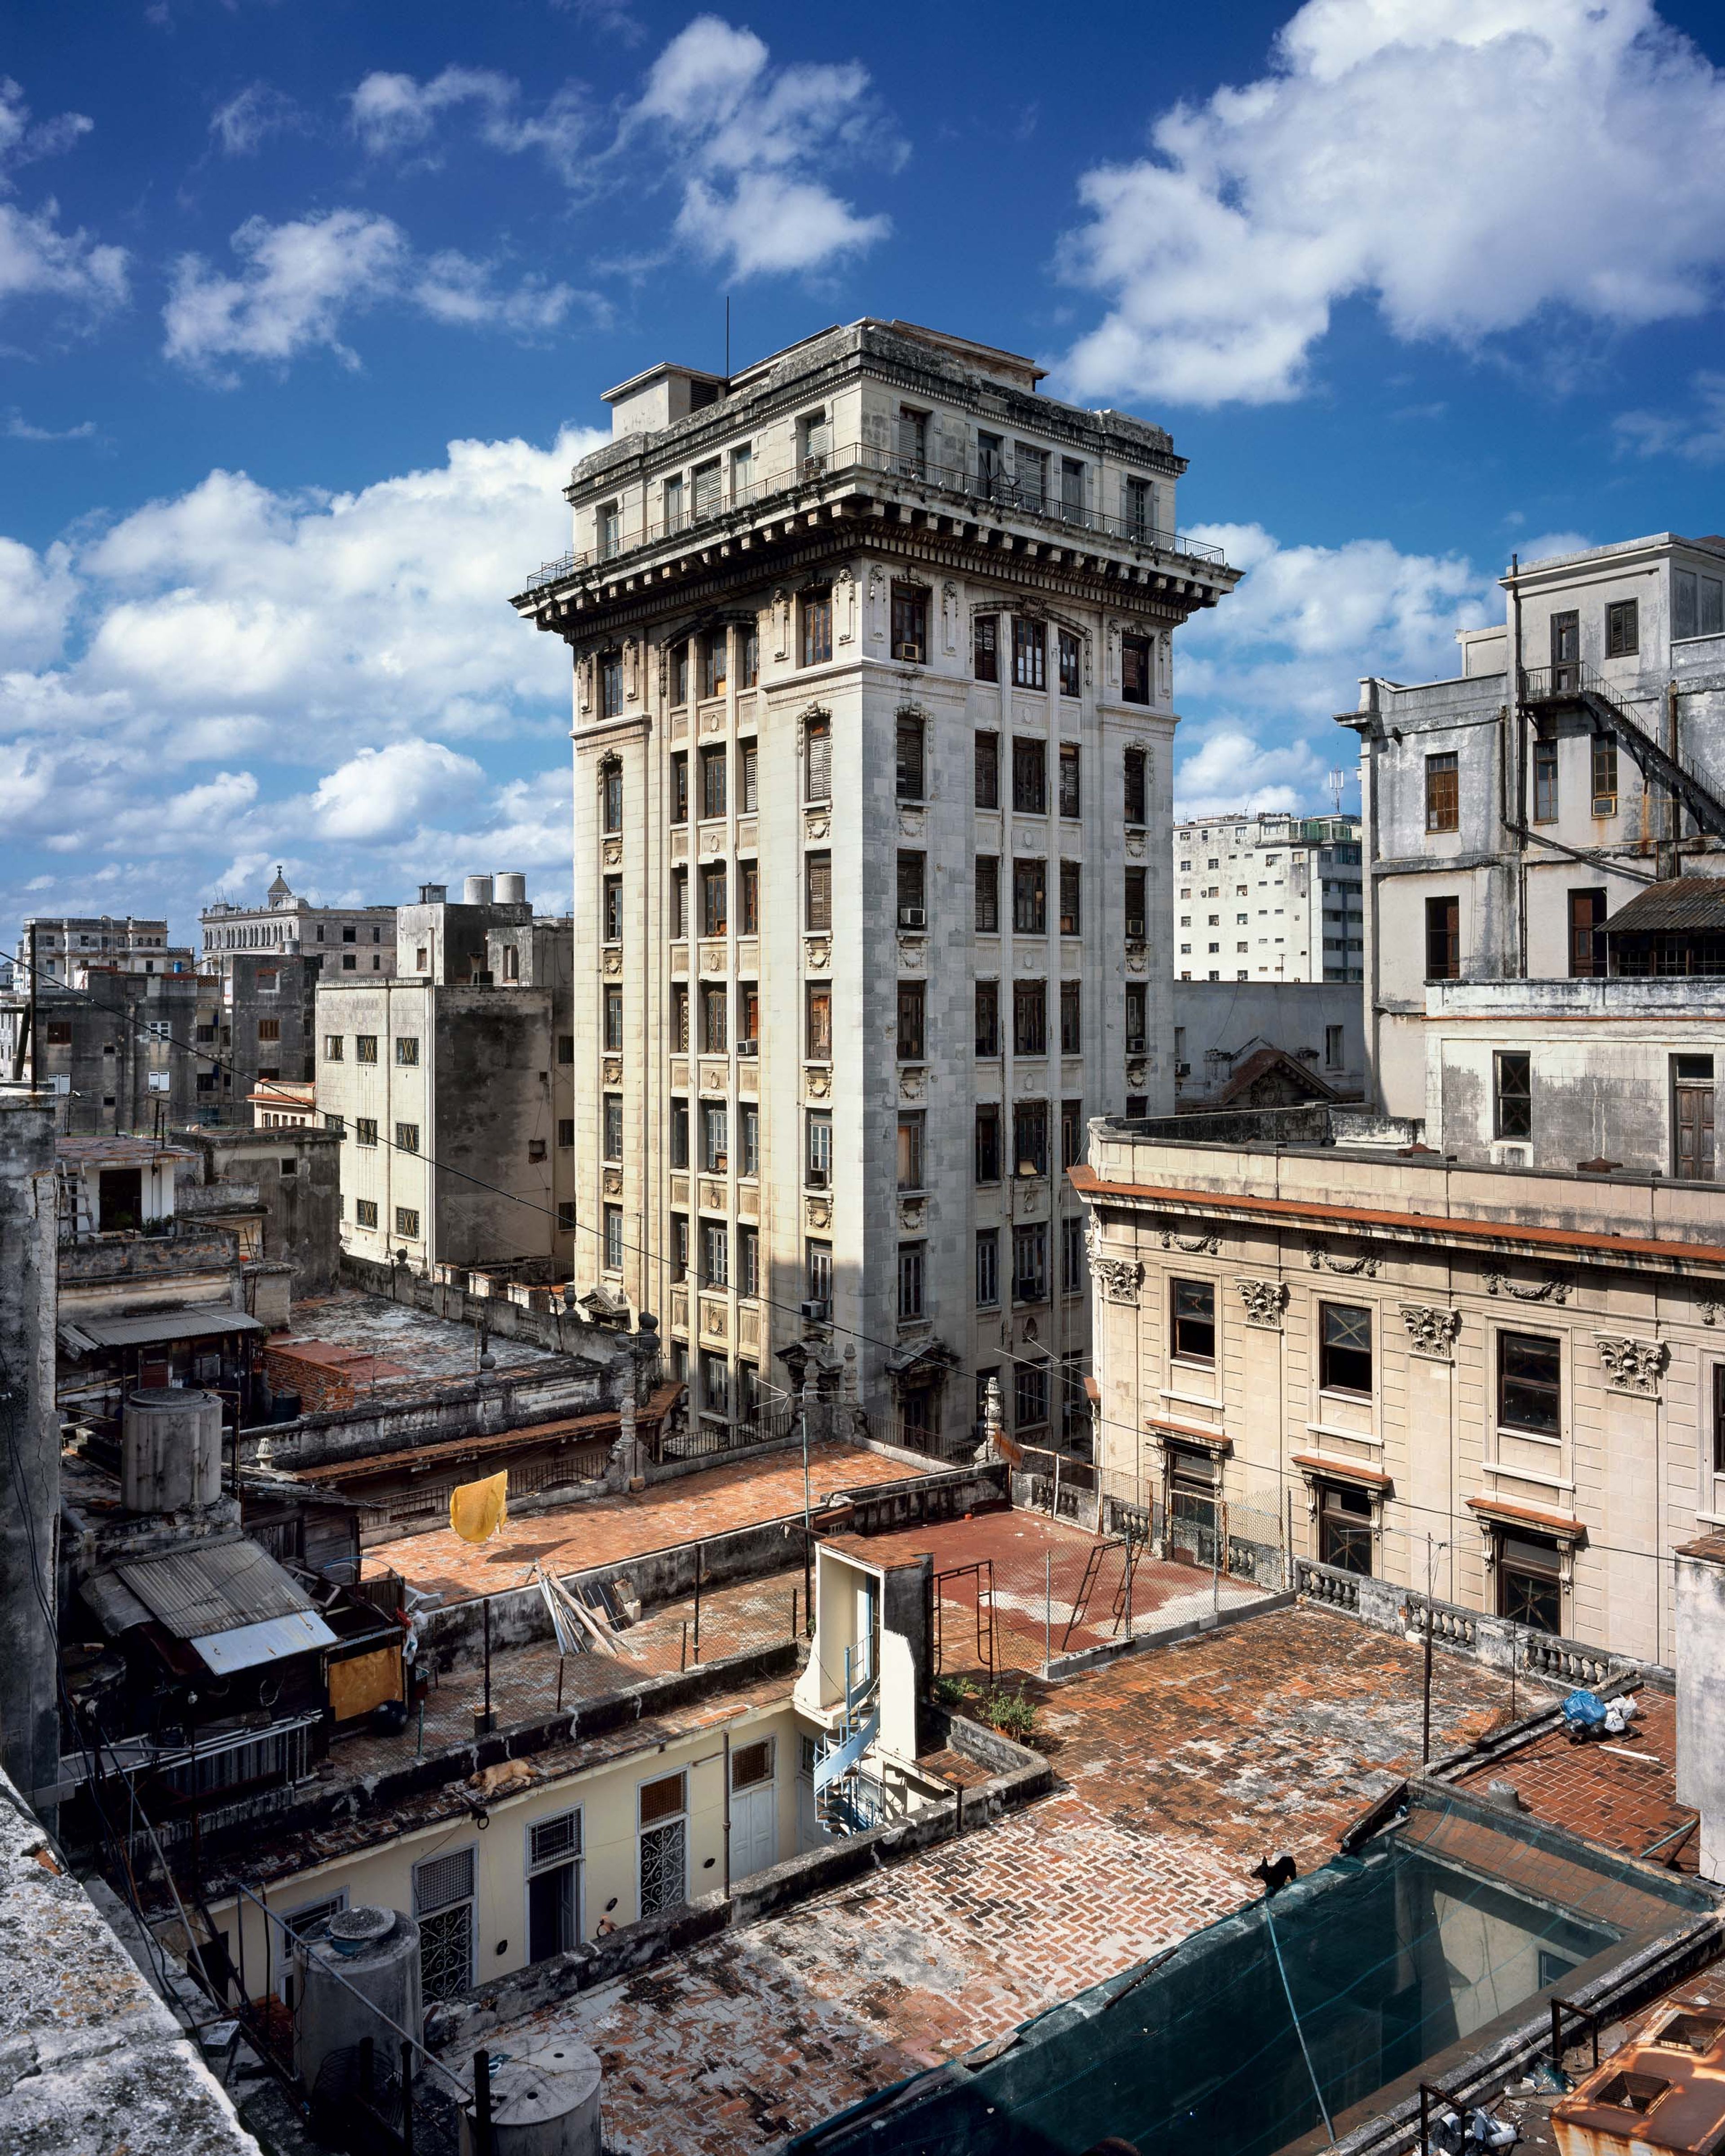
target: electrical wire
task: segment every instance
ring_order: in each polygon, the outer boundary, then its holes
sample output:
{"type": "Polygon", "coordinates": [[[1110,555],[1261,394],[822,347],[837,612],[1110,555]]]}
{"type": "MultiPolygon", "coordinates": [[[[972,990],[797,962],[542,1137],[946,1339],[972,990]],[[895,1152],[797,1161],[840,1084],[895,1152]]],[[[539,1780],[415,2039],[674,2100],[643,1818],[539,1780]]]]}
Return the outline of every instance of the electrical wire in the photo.
{"type": "MultiPolygon", "coordinates": [[[[562,1223],[553,1208],[494,1183],[472,1172],[423,1152],[398,1147],[380,1132],[376,1144],[382,1150],[396,1151],[482,1191],[544,1217],[565,1231],[569,1227],[598,1241],[604,1229],[585,1222],[562,1223]]],[[[1049,1350],[1031,1356],[1003,1348],[1000,1363],[988,1369],[952,1372],[976,1379],[999,1373],[999,1368],[1030,1370],[1046,1374],[1059,1368],[1049,1350]]],[[[1591,1552],[1676,1566],[1676,1554],[1603,1543],[1589,1534],[1587,1546],[1591,1552]]],[[[899,1342],[830,1319],[827,1330],[860,1345],[896,1353],[899,1342]]],[[[205,1048],[156,1033],[151,1039],[235,1075],[237,1068],[205,1048]]],[[[1252,1463],[1250,1470],[1297,1491],[1307,1487],[1307,1476],[1301,1470],[1252,1463]]],[[[52,984],[62,991],[85,998],[95,1007],[127,1024],[141,1037],[146,1032],[123,1008],[105,1003],[90,990],[72,988],[56,979],[52,984]]],[[[1096,1409],[1090,1419],[1097,1432],[1112,1430],[1131,1438],[1135,1452],[1146,1433],[1132,1424],[1104,1415],[1096,1409]]],[[[1399,1497],[1395,1502],[1402,1511],[1455,1523],[1454,1510],[1399,1497]]],[[[645,1245],[624,1241],[623,1250],[649,1265],[668,1265],[671,1260],[645,1245]]],[[[763,1308],[801,1319],[801,1305],[762,1293],[755,1298],[763,1308]]],[[[1414,1537],[1412,1530],[1385,1526],[1379,1532],[1414,1537]]],[[[1095,1462],[1080,1463],[1103,1472],[1095,1462]]]]}

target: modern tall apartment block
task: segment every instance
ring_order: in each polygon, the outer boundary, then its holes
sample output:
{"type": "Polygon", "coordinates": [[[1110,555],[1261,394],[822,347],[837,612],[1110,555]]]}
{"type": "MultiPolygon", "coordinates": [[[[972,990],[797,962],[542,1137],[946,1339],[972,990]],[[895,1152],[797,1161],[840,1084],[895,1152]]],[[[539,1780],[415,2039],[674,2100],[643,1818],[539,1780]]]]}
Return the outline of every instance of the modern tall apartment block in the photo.
{"type": "Polygon", "coordinates": [[[1182,981],[1362,981],[1364,964],[1360,819],[1345,815],[1306,816],[1281,812],[1242,813],[1183,820],[1173,832],[1177,932],[1174,971],[1182,981]]]}
{"type": "Polygon", "coordinates": [[[1172,1108],[1169,844],[1173,630],[1237,581],[1214,550],[1176,535],[1173,497],[1184,463],[1159,427],[1045,398],[1030,361],[906,324],[865,321],[822,332],[728,379],[661,364],[608,392],[614,439],[572,473],[573,552],[542,568],[515,603],[524,617],[570,644],[574,673],[577,1282],[656,1313],[704,1415],[735,1419],[807,1353],[829,1370],[854,1347],[862,1398],[934,1450],[968,1438],[980,1383],[996,1370],[1019,1434],[1053,1433],[1087,1365],[1089,1297],[1081,1208],[1065,1183],[1091,1114],[1172,1108]]]}

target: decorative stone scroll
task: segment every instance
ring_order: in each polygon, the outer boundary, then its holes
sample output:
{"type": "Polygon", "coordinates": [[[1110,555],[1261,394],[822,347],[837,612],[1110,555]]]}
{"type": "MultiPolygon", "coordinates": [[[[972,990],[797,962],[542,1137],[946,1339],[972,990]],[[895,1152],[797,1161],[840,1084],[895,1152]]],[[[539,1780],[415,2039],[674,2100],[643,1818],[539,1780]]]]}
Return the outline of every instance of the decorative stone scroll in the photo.
{"type": "Polygon", "coordinates": [[[1596,1336],[1599,1355],[1612,1389],[1650,1397],[1656,1395],[1659,1378],[1666,1366],[1669,1349],[1664,1342],[1640,1340],[1628,1336],[1596,1336]]]}
{"type": "Polygon", "coordinates": [[[1235,1283],[1242,1301],[1248,1325],[1263,1329],[1282,1330],[1282,1313],[1289,1294],[1285,1282],[1240,1277],[1235,1283]]]}
{"type": "Polygon", "coordinates": [[[1538,1286],[1518,1285],[1501,1272],[1491,1271],[1485,1275],[1485,1283],[1488,1293],[1495,1296],[1502,1295],[1520,1301],[1566,1303],[1571,1291],[1569,1284],[1557,1276],[1550,1275],[1538,1286]]]}
{"type": "Polygon", "coordinates": [[[1718,1326],[1725,1317],[1725,1300],[1703,1296],[1699,1299],[1698,1307],[1702,1322],[1710,1327],[1718,1326]]]}
{"type": "Polygon", "coordinates": [[[1215,1234],[1180,1235],[1170,1222],[1159,1223],[1159,1242],[1163,1250],[1194,1255],[1214,1255],[1219,1254],[1220,1240],[1215,1234]]]}
{"type": "Polygon", "coordinates": [[[1454,1345],[1459,1332],[1460,1313],[1452,1310],[1430,1306],[1402,1305],[1399,1311],[1409,1336],[1410,1353],[1422,1358],[1449,1363],[1454,1360],[1454,1345]]]}
{"type": "Polygon", "coordinates": [[[1145,1270],[1141,1261],[1127,1258],[1105,1256],[1093,1245],[1090,1255],[1091,1273],[1103,1299],[1109,1303],[1130,1306],[1137,1302],[1145,1270]]]}
{"type": "Polygon", "coordinates": [[[813,1229],[824,1230],[831,1224],[831,1204],[828,1199],[810,1197],[805,1202],[805,1215],[807,1224],[813,1229]]]}
{"type": "Polygon", "coordinates": [[[824,1100],[829,1096],[831,1082],[830,1071],[826,1066],[805,1066],[804,1088],[807,1096],[813,1100],[824,1100]]]}
{"type": "Polygon", "coordinates": [[[1308,1267],[1314,1271],[1325,1270],[1340,1276],[1375,1278],[1379,1271],[1380,1255],[1368,1245],[1357,1256],[1348,1259],[1339,1258],[1319,1245],[1309,1245],[1307,1255],[1308,1267]]]}

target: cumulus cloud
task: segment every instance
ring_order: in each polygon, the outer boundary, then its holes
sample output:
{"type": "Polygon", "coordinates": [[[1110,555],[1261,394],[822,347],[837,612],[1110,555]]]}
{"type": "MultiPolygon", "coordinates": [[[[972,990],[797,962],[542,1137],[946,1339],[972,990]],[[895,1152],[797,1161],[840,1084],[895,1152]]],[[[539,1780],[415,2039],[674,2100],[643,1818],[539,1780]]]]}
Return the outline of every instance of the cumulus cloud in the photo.
{"type": "MultiPolygon", "coordinates": [[[[62,228],[57,203],[50,197],[33,211],[0,200],[0,309],[25,300],[59,301],[63,317],[87,323],[122,303],[127,296],[126,254],[124,249],[97,243],[84,229],[62,228]]],[[[94,123],[85,116],[69,112],[44,122],[33,122],[19,85],[0,76],[0,196],[16,191],[11,174],[18,167],[67,151],[90,131],[94,123]]]]}
{"type": "Polygon", "coordinates": [[[226,275],[193,254],[176,264],[165,319],[167,357],[228,386],[238,378],[219,362],[238,359],[283,366],[308,350],[325,348],[348,367],[358,367],[358,357],[342,340],[343,319],[382,304],[405,305],[446,324],[502,328],[521,335],[542,334],[561,322],[577,297],[571,289],[531,275],[509,290],[496,287],[494,267],[448,249],[421,260],[398,226],[386,216],[345,208],[274,225],[255,216],[234,232],[231,244],[242,264],[238,275],[226,275]]]}
{"type": "Polygon", "coordinates": [[[1725,249],[1717,204],[1725,177],[1725,77],[1646,0],[1310,0],[1281,31],[1265,76],[1167,112],[1153,127],[1149,157],[1092,169],[1080,183],[1088,220],[1064,243],[1064,273],[1107,300],[1108,313],[1066,356],[1065,376],[1076,393],[1153,397],[1209,405],[1296,397],[1337,302],[1364,295],[1400,338],[1445,337],[1466,347],[1559,310],[1615,328],[1698,315],[1715,303],[1725,249]]]}
{"type": "Polygon", "coordinates": [[[601,437],[571,432],[547,448],[512,440],[453,442],[443,463],[349,494],[274,491],[241,473],[213,472],[196,486],[43,552],[0,540],[0,829],[9,834],[0,893],[26,903],[22,880],[47,852],[119,863],[119,886],[154,911],[167,899],[184,908],[218,888],[227,863],[297,851],[322,887],[392,896],[454,865],[567,865],[567,778],[534,777],[568,726],[568,655],[560,642],[521,625],[506,603],[528,569],[567,542],[562,488],[572,464],[601,437]]]}
{"type": "Polygon", "coordinates": [[[1177,644],[1177,701],[1189,716],[1178,738],[1175,793],[1183,812],[1320,805],[1324,772],[1354,762],[1353,742],[1333,726],[1334,714],[1355,706],[1358,679],[1368,674],[1407,681],[1445,678],[1458,670],[1455,631],[1502,617],[1502,598],[1491,575],[1461,557],[1404,554],[1386,541],[1363,538],[1338,546],[1285,545],[1258,525],[1202,526],[1195,536],[1222,547],[1229,561],[1248,572],[1233,594],[1181,631],[1177,644]]]}
{"type": "Polygon", "coordinates": [[[1696,408],[1687,414],[1657,413],[1640,409],[1625,413],[1613,421],[1619,449],[1642,456],[1673,455],[1698,465],[1713,465],[1725,461],[1725,372],[1703,369],[1692,378],[1696,408]]]}
{"type": "Polygon", "coordinates": [[[230,157],[254,155],[266,139],[302,125],[299,109],[292,99],[260,80],[246,86],[218,107],[210,120],[210,131],[223,154],[230,157]]]}
{"type": "Polygon", "coordinates": [[[579,87],[569,84],[556,92],[537,114],[523,111],[521,87],[513,79],[492,69],[451,66],[424,83],[404,73],[377,71],[365,77],[349,98],[350,123],[366,150],[374,156],[397,155],[410,151],[427,156],[438,122],[444,114],[465,107],[472,110],[480,140],[506,155],[537,151],[566,185],[578,180],[591,121],[579,87]]]}

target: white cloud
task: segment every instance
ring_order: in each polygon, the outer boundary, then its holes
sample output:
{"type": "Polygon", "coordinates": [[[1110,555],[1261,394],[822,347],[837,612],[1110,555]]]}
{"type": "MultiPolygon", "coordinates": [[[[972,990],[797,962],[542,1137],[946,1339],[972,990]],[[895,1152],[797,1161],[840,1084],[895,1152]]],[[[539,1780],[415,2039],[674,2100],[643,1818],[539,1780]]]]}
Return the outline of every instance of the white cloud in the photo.
{"type": "Polygon", "coordinates": [[[210,131],[225,156],[254,155],[265,139],[301,125],[300,116],[294,100],[260,80],[248,85],[218,106],[210,120],[210,131]]]}
{"type": "Polygon", "coordinates": [[[1354,707],[1359,678],[1371,673],[1404,681],[1447,678],[1459,670],[1455,630],[1502,617],[1502,598],[1491,576],[1461,557],[1403,554],[1387,541],[1361,539],[1335,546],[1283,545],[1259,525],[1201,526],[1194,536],[1222,547],[1229,561],[1248,572],[1235,592],[1182,629],[1177,640],[1176,703],[1189,716],[1177,742],[1176,798],[1184,812],[1322,805],[1322,774],[1355,762],[1354,743],[1333,726],[1334,714],[1354,707]]]}
{"type": "Polygon", "coordinates": [[[121,856],[120,886],[141,906],[187,906],[214,889],[223,864],[298,849],[324,886],[393,896],[449,864],[547,866],[567,852],[567,778],[522,777],[555,754],[568,724],[569,660],[562,642],[521,624],[506,602],[531,568],[567,543],[562,488],[572,462],[602,438],[571,432],[545,449],[518,440],[453,442],[444,462],[347,495],[277,492],[228,471],[45,554],[0,540],[0,895],[23,903],[23,879],[48,855],[121,856]]]}
{"type": "Polygon", "coordinates": [[[44,444],[92,438],[95,432],[95,421],[85,421],[63,429],[48,429],[29,422],[14,408],[8,414],[3,426],[0,430],[7,439],[44,444]]]}
{"type": "MultiPolygon", "coordinates": [[[[63,229],[57,203],[49,197],[33,212],[0,201],[0,309],[24,300],[59,301],[66,313],[87,323],[122,303],[128,295],[126,249],[98,243],[82,229],[63,229]]],[[[13,168],[70,149],[94,125],[86,116],[69,112],[44,122],[33,122],[20,86],[9,78],[0,77],[0,193],[13,192],[13,168]]]]}
{"type": "Polygon", "coordinates": [[[1671,454],[1702,466],[1725,463],[1725,373],[1705,369],[1692,377],[1697,408],[1692,414],[1682,416],[1637,410],[1620,414],[1613,424],[1620,449],[1645,456],[1671,454]]]}
{"type": "Polygon", "coordinates": [[[584,100],[576,85],[566,85],[552,95],[536,116],[521,113],[520,84],[495,70],[451,66],[423,83],[406,74],[377,71],[365,77],[349,99],[351,124],[366,150],[375,157],[424,151],[443,114],[464,107],[475,109],[480,140],[506,155],[536,150],[566,184],[574,186],[580,178],[591,124],[584,100]]]}
{"type": "Polygon", "coordinates": [[[165,314],[166,356],[230,387],[235,377],[217,363],[236,358],[283,366],[307,350],[326,348],[347,367],[357,367],[358,357],[341,340],[343,318],[382,303],[408,305],[442,322],[468,326],[498,326],[521,335],[542,334],[559,323],[577,297],[569,287],[530,276],[511,291],[495,288],[492,268],[449,249],[419,261],[400,228],[387,217],[348,208],[275,225],[254,216],[233,234],[232,245],[243,261],[240,275],[228,276],[192,254],[179,259],[165,314]]]}
{"type": "Polygon", "coordinates": [[[9,167],[64,152],[93,128],[94,123],[87,116],[69,112],[46,121],[33,122],[20,85],[9,77],[0,77],[0,174],[9,167]]]}
{"type": "Polygon", "coordinates": [[[1088,221],[1065,243],[1065,275],[1108,300],[1107,316],[1068,353],[1065,370],[1073,393],[1171,398],[1204,405],[1289,398],[1303,388],[1311,352],[1340,300],[1369,296],[1398,337],[1445,337],[1468,347],[1556,308],[1617,328],[1702,314],[1717,299],[1725,244],[1717,206],[1725,180],[1725,78],[1645,0],[1308,0],[1278,35],[1269,73],[1242,89],[1219,89],[1204,105],[1176,105],[1153,126],[1151,157],[1093,168],[1080,182],[1088,221]]]}

